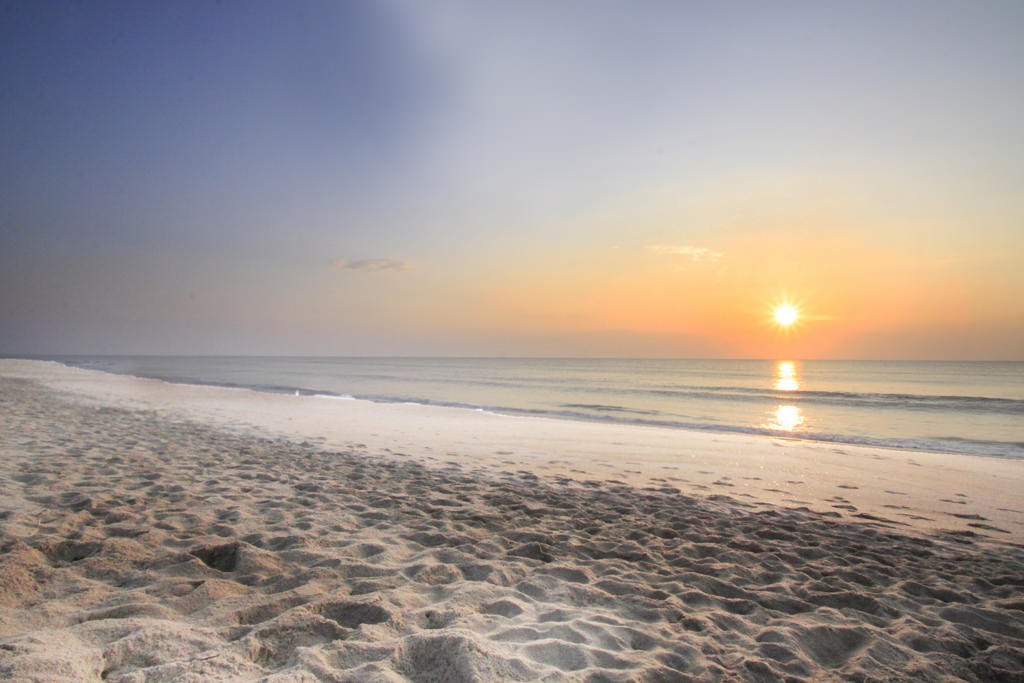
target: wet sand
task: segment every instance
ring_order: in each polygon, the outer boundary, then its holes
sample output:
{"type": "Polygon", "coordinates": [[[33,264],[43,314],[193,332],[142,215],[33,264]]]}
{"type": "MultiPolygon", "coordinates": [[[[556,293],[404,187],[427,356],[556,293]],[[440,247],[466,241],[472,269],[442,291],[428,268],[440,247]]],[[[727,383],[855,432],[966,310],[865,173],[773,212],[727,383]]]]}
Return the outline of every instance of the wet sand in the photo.
{"type": "MultiPolygon", "coordinates": [[[[0,379],[0,675],[27,680],[273,679],[282,680],[1021,680],[1024,676],[1024,548],[1012,501],[1019,496],[1013,463],[975,458],[882,452],[836,473],[817,460],[825,474],[776,494],[759,492],[788,474],[734,464],[707,448],[692,462],[659,451],[660,430],[612,432],[562,422],[511,420],[456,411],[378,411],[388,407],[344,401],[348,414],[317,440],[278,403],[291,399],[206,387],[175,387],[71,371],[46,364],[2,361],[0,379]],[[907,491],[883,494],[901,468],[936,458],[962,468],[979,459],[984,476],[905,482],[907,491]],[[786,502],[802,486],[806,500],[786,502]],[[898,497],[905,509],[882,507],[898,497]]],[[[769,452],[803,448],[800,443],[759,440],[769,452]]],[[[700,448],[697,438],[672,449],[700,448]]]]}

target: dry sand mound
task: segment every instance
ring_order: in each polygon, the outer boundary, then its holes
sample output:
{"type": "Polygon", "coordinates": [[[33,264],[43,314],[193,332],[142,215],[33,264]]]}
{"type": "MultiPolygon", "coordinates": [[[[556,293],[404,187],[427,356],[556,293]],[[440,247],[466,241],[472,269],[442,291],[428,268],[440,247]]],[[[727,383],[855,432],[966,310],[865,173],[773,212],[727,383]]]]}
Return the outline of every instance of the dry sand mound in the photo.
{"type": "Polygon", "coordinates": [[[0,390],[0,675],[28,680],[193,680],[285,677],[302,680],[777,680],[1024,679],[1024,550],[1011,543],[996,544],[965,532],[928,537],[902,535],[870,521],[739,502],[719,495],[697,500],[668,487],[641,489],[613,484],[425,466],[410,459],[322,451],[311,445],[233,434],[146,413],[83,405],[27,382],[3,379],[0,390]]]}

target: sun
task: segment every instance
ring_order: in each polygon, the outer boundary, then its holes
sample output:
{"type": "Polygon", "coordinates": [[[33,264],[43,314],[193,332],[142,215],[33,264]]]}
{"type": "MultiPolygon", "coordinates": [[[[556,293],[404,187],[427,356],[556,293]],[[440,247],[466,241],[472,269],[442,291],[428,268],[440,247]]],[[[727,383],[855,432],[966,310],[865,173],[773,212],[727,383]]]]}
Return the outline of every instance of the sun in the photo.
{"type": "Polygon", "coordinates": [[[780,326],[787,327],[796,322],[799,317],[799,312],[797,308],[789,304],[784,304],[777,306],[774,310],[774,319],[780,326]]]}

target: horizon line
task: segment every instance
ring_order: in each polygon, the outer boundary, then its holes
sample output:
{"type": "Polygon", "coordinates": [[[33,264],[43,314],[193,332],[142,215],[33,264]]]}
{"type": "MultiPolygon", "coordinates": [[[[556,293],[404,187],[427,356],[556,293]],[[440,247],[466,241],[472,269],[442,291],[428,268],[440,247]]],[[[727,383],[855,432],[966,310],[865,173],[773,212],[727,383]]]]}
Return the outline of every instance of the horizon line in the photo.
{"type": "Polygon", "coordinates": [[[693,361],[728,361],[869,362],[1008,363],[1024,363],[1024,358],[993,358],[989,359],[967,358],[845,358],[751,357],[644,356],[604,356],[536,355],[521,356],[509,355],[468,355],[440,354],[436,355],[398,354],[385,355],[363,354],[228,354],[221,353],[201,354],[130,353],[65,353],[49,354],[27,353],[0,353],[0,359],[51,360],[79,357],[93,358],[187,358],[318,359],[420,359],[427,360],[446,359],[469,360],[616,360],[623,361],[662,360],[693,361]]]}

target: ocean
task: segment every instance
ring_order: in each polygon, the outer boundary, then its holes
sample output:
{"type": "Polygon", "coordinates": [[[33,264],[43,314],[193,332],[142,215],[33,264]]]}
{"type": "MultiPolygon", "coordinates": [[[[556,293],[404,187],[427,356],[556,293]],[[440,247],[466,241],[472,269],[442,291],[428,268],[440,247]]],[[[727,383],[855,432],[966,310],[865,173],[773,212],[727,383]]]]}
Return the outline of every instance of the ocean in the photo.
{"type": "Polygon", "coordinates": [[[251,388],[255,390],[383,402],[417,403],[510,414],[751,434],[822,441],[1024,458],[1024,362],[839,361],[737,360],[298,357],[202,357],[78,356],[50,358],[73,366],[176,382],[251,388]]]}

